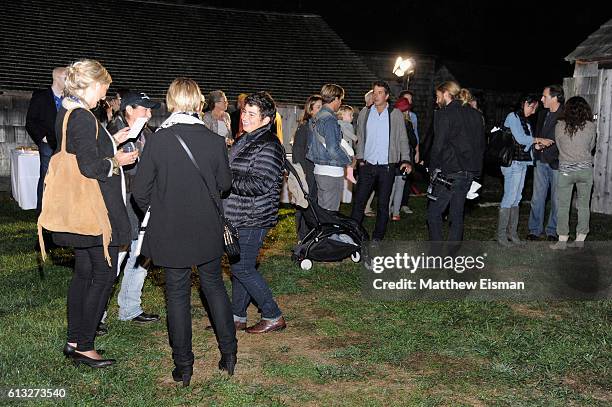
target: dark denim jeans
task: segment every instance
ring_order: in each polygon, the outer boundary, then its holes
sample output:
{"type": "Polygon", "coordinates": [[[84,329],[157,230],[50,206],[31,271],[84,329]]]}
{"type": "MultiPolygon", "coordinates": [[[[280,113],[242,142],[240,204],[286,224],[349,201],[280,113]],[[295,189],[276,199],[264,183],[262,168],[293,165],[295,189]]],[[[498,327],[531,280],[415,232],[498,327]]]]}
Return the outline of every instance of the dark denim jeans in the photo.
{"type": "MultiPolygon", "coordinates": [[[[167,311],[168,334],[174,362],[177,367],[193,366],[194,356],[192,350],[191,290],[191,268],[178,269],[174,268],[165,268],[167,311]]],[[[231,306],[222,277],[221,257],[210,262],[198,266],[200,281],[200,286],[205,299],[211,322],[214,327],[217,340],[221,353],[235,353],[237,349],[237,343],[235,329],[231,313],[231,306]]]]}
{"type": "Polygon", "coordinates": [[[44,142],[38,144],[39,151],[40,165],[40,173],[38,182],[37,187],[37,200],[36,213],[40,214],[41,210],[44,182],[45,177],[48,170],[50,159],[53,153],[53,151],[49,144],[44,142]]]}
{"type": "Polygon", "coordinates": [[[446,175],[453,183],[450,189],[437,183],[434,188],[433,195],[438,197],[437,201],[430,200],[428,204],[427,217],[430,241],[443,241],[442,220],[442,216],[447,207],[450,205],[449,212],[449,228],[448,241],[460,241],[463,239],[464,221],[464,207],[467,193],[472,183],[473,177],[470,173],[464,172],[446,175]]]}
{"type": "Polygon", "coordinates": [[[232,286],[232,310],[236,321],[246,322],[247,314],[247,309],[251,300],[259,307],[263,319],[270,320],[277,320],[282,314],[282,313],[273,297],[272,292],[267,283],[256,268],[256,263],[258,254],[268,230],[263,228],[243,228],[238,230],[239,234],[240,252],[240,258],[231,260],[232,286]]]}
{"type": "Polygon", "coordinates": [[[395,165],[374,165],[366,163],[359,167],[357,188],[354,197],[351,217],[361,224],[363,221],[364,211],[372,190],[376,190],[378,199],[377,204],[377,210],[375,228],[371,239],[383,240],[389,219],[389,203],[395,178],[395,165]]]}

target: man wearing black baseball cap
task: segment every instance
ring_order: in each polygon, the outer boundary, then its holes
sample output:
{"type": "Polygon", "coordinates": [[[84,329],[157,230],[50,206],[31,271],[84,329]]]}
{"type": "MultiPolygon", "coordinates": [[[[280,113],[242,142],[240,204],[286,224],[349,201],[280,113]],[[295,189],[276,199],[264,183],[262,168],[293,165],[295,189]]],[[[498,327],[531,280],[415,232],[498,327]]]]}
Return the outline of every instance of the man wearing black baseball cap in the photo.
{"type": "MultiPolygon", "coordinates": [[[[124,268],[124,273],[118,298],[119,309],[118,316],[121,321],[133,321],[139,323],[146,323],[159,321],[159,315],[145,313],[141,307],[141,299],[142,289],[148,270],[140,264],[138,260],[142,260],[133,254],[136,247],[140,221],[138,214],[142,215],[131,199],[131,179],[136,175],[136,164],[123,168],[126,182],[126,205],[132,229],[132,242],[128,258],[124,268]]],[[[120,112],[112,122],[108,124],[108,129],[111,134],[127,126],[132,127],[140,117],[149,120],[152,116],[151,109],[156,109],[160,107],[160,103],[153,101],[144,92],[126,92],[121,99],[120,112]]],[[[146,123],[136,138],[130,139],[120,148],[134,148],[143,149],[148,138],[153,134],[153,131],[146,123]]],[[[120,252],[119,263],[119,268],[128,252],[120,252]]]]}
{"type": "Polygon", "coordinates": [[[129,92],[123,96],[121,100],[120,111],[126,111],[128,106],[135,108],[139,106],[150,109],[157,109],[160,107],[160,103],[152,101],[146,93],[142,92],[137,93],[135,92],[129,92]]]}

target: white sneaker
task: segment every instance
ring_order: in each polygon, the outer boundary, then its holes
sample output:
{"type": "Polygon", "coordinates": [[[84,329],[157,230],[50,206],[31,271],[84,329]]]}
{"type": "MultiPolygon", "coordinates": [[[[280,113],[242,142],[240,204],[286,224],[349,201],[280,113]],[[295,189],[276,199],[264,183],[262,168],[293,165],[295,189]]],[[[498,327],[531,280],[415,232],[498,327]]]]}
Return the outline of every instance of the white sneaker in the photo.
{"type": "Polygon", "coordinates": [[[407,206],[402,206],[401,209],[401,211],[407,214],[411,214],[414,212],[407,206]]]}

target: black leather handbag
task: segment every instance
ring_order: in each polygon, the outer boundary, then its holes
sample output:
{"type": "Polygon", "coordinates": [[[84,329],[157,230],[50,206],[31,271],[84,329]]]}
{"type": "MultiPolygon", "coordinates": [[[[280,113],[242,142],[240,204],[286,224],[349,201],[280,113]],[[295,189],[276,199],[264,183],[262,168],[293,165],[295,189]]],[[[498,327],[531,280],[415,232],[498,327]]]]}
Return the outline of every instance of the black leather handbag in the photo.
{"type": "Polygon", "coordinates": [[[238,257],[240,254],[239,235],[237,230],[223,214],[220,207],[219,207],[215,198],[212,194],[204,177],[190,150],[184,141],[179,135],[175,134],[176,137],[200,175],[217,211],[218,214],[221,219],[223,227],[224,250],[229,257],[238,257]]]}
{"type": "Polygon", "coordinates": [[[514,138],[509,128],[501,128],[492,133],[491,134],[485,152],[485,162],[491,166],[496,166],[509,167],[512,163],[514,151],[514,138]]]}

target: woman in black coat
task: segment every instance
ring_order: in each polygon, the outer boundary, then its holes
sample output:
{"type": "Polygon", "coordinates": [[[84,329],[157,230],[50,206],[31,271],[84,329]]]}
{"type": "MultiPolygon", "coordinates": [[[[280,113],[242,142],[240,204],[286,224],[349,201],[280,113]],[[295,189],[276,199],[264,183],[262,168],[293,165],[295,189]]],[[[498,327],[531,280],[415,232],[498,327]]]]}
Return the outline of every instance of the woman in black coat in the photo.
{"type": "Polygon", "coordinates": [[[65,95],[55,123],[58,146],[62,146],[64,117],[71,110],[66,129],[66,151],[75,154],[80,172],[86,177],[98,180],[112,230],[109,252],[112,268],[108,263],[103,252],[102,237],[68,233],[53,232],[53,240],[58,245],[74,247],[75,259],[74,273],[70,285],[67,304],[68,318],[68,333],[67,342],[63,353],[77,364],[83,363],[95,368],[108,366],[114,363],[114,359],[103,359],[94,348],[95,331],[111,292],[115,279],[119,246],[127,245],[130,240],[130,228],[124,199],[125,187],[121,173],[121,166],[135,163],[138,153],[125,153],[117,150],[116,146],[127,138],[129,129],[125,129],[111,136],[89,110],[105,95],[111,81],[110,75],[99,62],[92,60],[81,60],[67,68],[65,95]]]}
{"type": "Polygon", "coordinates": [[[230,154],[230,163],[232,174],[231,194],[224,201],[225,213],[239,232],[240,258],[230,259],[232,275],[232,309],[236,328],[253,334],[281,330],[286,327],[286,323],[268,285],[256,268],[256,262],[258,254],[268,230],[278,223],[278,211],[282,181],[282,168],[285,157],[284,150],[279,140],[271,130],[276,112],[276,105],[267,92],[259,92],[247,96],[242,113],[243,128],[245,132],[232,147],[230,154]],[[252,299],[261,310],[261,320],[247,329],[247,309],[252,299]]]}
{"type": "Polygon", "coordinates": [[[146,143],[131,192],[135,201],[145,213],[150,206],[150,215],[142,247],[142,254],[165,269],[168,331],[175,367],[173,374],[174,381],[182,381],[184,386],[188,386],[193,370],[191,311],[191,266],[198,266],[201,288],[207,301],[222,357],[218,366],[232,375],[236,362],[237,344],[229,299],[222,279],[221,260],[223,253],[222,223],[213,199],[221,209],[220,194],[230,189],[231,181],[225,139],[207,129],[197,115],[201,99],[201,93],[197,84],[190,79],[178,78],[170,86],[166,98],[168,110],[173,113],[160,127],[155,135],[146,143]],[[182,139],[191,152],[201,172],[194,165],[176,135],[182,139]]]}
{"type": "MultiPolygon", "coordinates": [[[[310,198],[317,203],[317,196],[316,183],[314,175],[314,163],[306,159],[310,138],[309,119],[317,114],[322,106],[322,97],[319,95],[312,95],[307,100],[304,107],[304,113],[299,125],[295,133],[292,145],[292,162],[295,164],[300,164],[304,172],[310,198]]],[[[304,219],[302,209],[296,208],[296,223],[299,240],[303,239],[309,231],[304,219]]]]}

